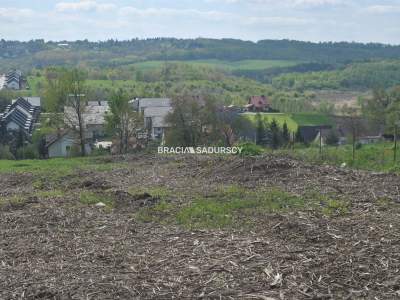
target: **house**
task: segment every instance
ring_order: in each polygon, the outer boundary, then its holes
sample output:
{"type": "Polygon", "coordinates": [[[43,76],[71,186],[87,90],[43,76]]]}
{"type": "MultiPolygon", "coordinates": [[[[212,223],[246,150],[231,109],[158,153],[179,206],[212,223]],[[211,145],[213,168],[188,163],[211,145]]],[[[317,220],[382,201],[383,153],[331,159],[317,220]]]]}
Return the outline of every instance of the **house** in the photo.
{"type": "Polygon", "coordinates": [[[26,135],[31,136],[38,122],[41,110],[41,102],[39,97],[20,97],[20,98],[13,100],[11,105],[8,105],[5,110],[0,116],[0,120],[1,126],[5,126],[7,129],[7,131],[23,131],[26,135]]]}
{"type": "Polygon", "coordinates": [[[317,125],[315,126],[299,126],[298,130],[301,136],[304,143],[308,144],[313,142],[319,140],[321,134],[322,136],[323,141],[325,138],[332,129],[332,126],[328,125],[317,125]]]}
{"type": "MultiPolygon", "coordinates": [[[[88,101],[86,105],[82,114],[82,118],[84,127],[84,131],[89,133],[89,134],[94,140],[103,138],[105,135],[105,128],[106,122],[105,117],[110,109],[107,101],[88,101]]],[[[75,110],[71,107],[64,107],[64,122],[68,127],[73,128],[78,128],[78,119],[75,110]]]]}
{"type": "Polygon", "coordinates": [[[5,87],[6,80],[6,76],[3,74],[4,75],[0,75],[0,90],[4,89],[5,87]]]}
{"type": "Polygon", "coordinates": [[[18,70],[13,70],[0,77],[0,89],[6,88],[9,89],[18,90],[22,89],[24,81],[22,74],[22,72],[18,70]]]}
{"type": "MultiPolygon", "coordinates": [[[[63,157],[70,157],[76,155],[80,150],[79,138],[77,133],[72,130],[69,129],[65,130],[61,130],[54,134],[46,136],[46,142],[47,156],[48,158],[63,157]]],[[[89,142],[91,137],[86,134],[87,141],[85,144],[85,153],[90,154],[92,149],[89,142]]]]}
{"type": "Polygon", "coordinates": [[[248,101],[248,105],[247,103],[246,108],[248,111],[255,112],[266,112],[270,110],[271,108],[271,103],[269,99],[265,96],[264,95],[260,96],[251,96],[248,101]]]}
{"type": "Polygon", "coordinates": [[[145,127],[147,129],[148,135],[151,139],[155,140],[160,139],[164,136],[166,130],[169,126],[166,120],[167,115],[173,111],[171,99],[165,98],[136,98],[130,102],[133,108],[137,111],[143,114],[145,127]]]}
{"type": "Polygon", "coordinates": [[[369,144],[379,142],[384,139],[384,135],[385,129],[383,125],[379,125],[375,124],[364,118],[359,117],[352,120],[350,117],[344,116],[333,116],[332,119],[336,125],[336,130],[338,134],[339,138],[339,144],[344,144],[348,142],[349,138],[351,138],[353,129],[351,123],[355,124],[356,129],[357,133],[357,141],[362,144],[369,144]]]}

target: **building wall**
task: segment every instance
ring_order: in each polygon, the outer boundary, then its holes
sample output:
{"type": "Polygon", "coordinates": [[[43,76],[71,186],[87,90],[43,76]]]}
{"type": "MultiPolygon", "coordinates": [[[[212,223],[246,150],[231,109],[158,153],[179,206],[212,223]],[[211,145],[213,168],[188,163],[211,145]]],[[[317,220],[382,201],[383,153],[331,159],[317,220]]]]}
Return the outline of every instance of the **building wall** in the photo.
{"type": "MultiPolygon", "coordinates": [[[[80,146],[75,143],[75,139],[74,139],[69,135],[67,135],[55,142],[48,148],[48,152],[49,158],[62,157],[68,157],[72,154],[70,152],[73,147],[80,146]],[[70,150],[67,149],[69,148],[70,150]]],[[[91,153],[91,149],[89,145],[86,145],[85,150],[86,148],[86,153],[89,154],[91,153]]]]}
{"type": "Polygon", "coordinates": [[[14,122],[12,121],[8,123],[7,126],[7,130],[10,131],[18,131],[20,129],[19,125],[18,125],[14,122]]]}
{"type": "Polygon", "coordinates": [[[11,82],[7,84],[7,88],[17,90],[21,89],[20,88],[20,87],[18,83],[14,81],[11,82]]]}

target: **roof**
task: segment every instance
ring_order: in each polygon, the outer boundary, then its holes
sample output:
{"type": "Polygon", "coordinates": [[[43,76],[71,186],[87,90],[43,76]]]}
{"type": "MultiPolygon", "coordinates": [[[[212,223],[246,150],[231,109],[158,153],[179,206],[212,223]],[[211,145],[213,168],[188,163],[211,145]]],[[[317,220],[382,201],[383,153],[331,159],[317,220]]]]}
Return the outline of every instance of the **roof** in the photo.
{"type": "MultiPolygon", "coordinates": [[[[72,136],[72,138],[77,138],[78,134],[75,132],[69,129],[62,129],[57,132],[58,133],[47,135],[46,138],[46,148],[50,147],[52,145],[63,138],[67,136],[72,136]]],[[[85,139],[89,139],[92,137],[89,133],[85,132],[85,139]]]]}
{"type": "Polygon", "coordinates": [[[319,134],[320,131],[328,130],[332,129],[332,126],[326,125],[322,126],[300,126],[299,129],[301,135],[304,141],[308,143],[314,141],[319,134]]]}
{"type": "Polygon", "coordinates": [[[144,109],[144,117],[148,117],[159,116],[165,117],[173,110],[172,107],[148,107],[144,109]]]}
{"type": "MultiPolygon", "coordinates": [[[[85,107],[85,111],[82,114],[84,125],[103,125],[107,122],[105,120],[105,116],[109,110],[108,102],[103,101],[100,105],[94,105],[100,103],[96,101],[88,103],[90,104],[85,107]]],[[[64,107],[65,117],[65,123],[71,126],[73,125],[78,126],[77,117],[75,111],[72,107],[64,107]]]]}
{"type": "MultiPolygon", "coordinates": [[[[356,118],[358,135],[359,137],[368,136],[380,136],[385,132],[384,127],[380,125],[374,124],[368,120],[363,118],[356,118]]],[[[344,137],[348,136],[352,134],[351,123],[351,118],[344,116],[333,116],[332,118],[336,126],[337,131],[340,137],[344,137]]]]}
{"type": "Polygon", "coordinates": [[[259,108],[265,108],[266,106],[270,106],[271,104],[269,100],[266,96],[262,95],[260,96],[251,96],[249,99],[248,105],[249,104],[254,105],[254,107],[259,108]]]}
{"type": "Polygon", "coordinates": [[[145,108],[150,107],[170,107],[172,106],[171,99],[167,98],[138,98],[131,101],[130,102],[134,107],[136,110],[141,111],[145,108]]]}
{"type": "Polygon", "coordinates": [[[34,124],[37,122],[40,112],[40,107],[33,105],[24,98],[21,97],[15,100],[14,100],[12,104],[8,106],[4,112],[1,116],[1,121],[8,123],[13,122],[26,132],[31,134],[34,128],[34,124]]]}
{"type": "MultiPolygon", "coordinates": [[[[39,97],[24,97],[22,98],[33,106],[35,106],[40,107],[41,105],[41,98],[39,97]]],[[[13,102],[12,103],[16,102],[19,99],[15,99],[11,101],[13,102]]]]}
{"type": "Polygon", "coordinates": [[[62,138],[70,132],[69,130],[62,130],[57,133],[48,135],[46,137],[46,148],[50,147],[53,144],[62,138]]]}

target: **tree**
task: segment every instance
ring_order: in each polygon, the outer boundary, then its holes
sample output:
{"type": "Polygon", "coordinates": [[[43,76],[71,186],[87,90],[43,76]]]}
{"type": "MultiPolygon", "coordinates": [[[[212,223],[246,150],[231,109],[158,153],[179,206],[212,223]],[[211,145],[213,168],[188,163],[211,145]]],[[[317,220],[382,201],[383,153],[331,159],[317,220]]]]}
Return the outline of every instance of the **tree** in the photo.
{"type": "Polygon", "coordinates": [[[372,98],[363,98],[359,99],[363,115],[367,117],[367,118],[375,123],[382,128],[386,122],[386,116],[388,109],[391,104],[391,99],[389,94],[386,90],[382,89],[374,89],[372,98]]]}
{"type": "Polygon", "coordinates": [[[349,128],[351,133],[352,153],[352,159],[354,162],[355,158],[355,155],[357,139],[358,139],[362,126],[361,120],[357,112],[357,108],[351,107],[346,106],[348,107],[343,107],[342,111],[346,118],[345,122],[347,127],[349,128]]]}
{"type": "Polygon", "coordinates": [[[285,122],[287,121],[285,121],[282,127],[282,140],[285,145],[288,145],[290,142],[290,134],[287,123],[285,122]]]}
{"type": "Polygon", "coordinates": [[[119,145],[119,150],[120,154],[127,153],[129,149],[129,140],[133,137],[137,137],[137,133],[140,128],[142,128],[143,123],[141,114],[139,112],[135,112],[129,102],[129,97],[121,90],[119,90],[111,96],[110,107],[110,114],[106,115],[106,125],[109,132],[117,137],[119,145]]]}
{"type": "Polygon", "coordinates": [[[66,105],[67,107],[64,111],[64,117],[70,127],[74,130],[78,132],[80,149],[81,157],[86,155],[85,147],[86,141],[85,132],[85,128],[83,116],[86,106],[85,93],[84,95],[85,89],[86,73],[78,69],[71,69],[73,70],[63,71],[65,72],[62,77],[62,83],[67,93],[66,105]]]}
{"type": "Polygon", "coordinates": [[[273,149],[276,149],[280,147],[281,143],[282,136],[281,133],[279,126],[276,120],[274,119],[273,119],[270,125],[271,136],[271,140],[270,144],[273,149]]]}
{"type": "Polygon", "coordinates": [[[265,145],[266,133],[266,129],[265,122],[262,117],[260,113],[257,113],[256,116],[256,144],[259,145],[265,145]]]}
{"type": "Polygon", "coordinates": [[[400,122],[400,86],[396,87],[391,90],[389,95],[390,99],[390,104],[387,109],[386,116],[386,126],[387,126],[386,130],[391,131],[393,134],[394,148],[394,152],[393,159],[395,163],[397,160],[397,144],[400,122]]]}
{"type": "Polygon", "coordinates": [[[295,142],[300,143],[305,143],[304,137],[302,136],[301,131],[299,126],[295,134],[295,142]]]}
{"type": "Polygon", "coordinates": [[[170,125],[166,140],[167,144],[177,146],[192,146],[208,144],[215,142],[217,138],[220,138],[219,129],[217,122],[218,118],[216,112],[215,103],[213,103],[214,99],[201,96],[194,96],[184,89],[182,92],[175,94],[172,98],[173,111],[165,118],[170,125]]]}

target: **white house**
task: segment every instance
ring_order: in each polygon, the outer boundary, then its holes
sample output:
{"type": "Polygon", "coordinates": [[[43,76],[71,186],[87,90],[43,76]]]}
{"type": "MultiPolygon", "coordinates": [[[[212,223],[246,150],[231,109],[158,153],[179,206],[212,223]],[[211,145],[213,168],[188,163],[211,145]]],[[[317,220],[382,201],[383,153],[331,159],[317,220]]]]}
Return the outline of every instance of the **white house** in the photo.
{"type": "MultiPolygon", "coordinates": [[[[46,137],[46,146],[48,153],[48,158],[63,157],[71,157],[75,152],[79,152],[80,150],[79,137],[78,139],[77,133],[70,130],[65,130],[55,133],[57,134],[50,135],[46,137]]],[[[89,143],[85,143],[85,153],[90,155],[91,149],[89,143]]]]}

